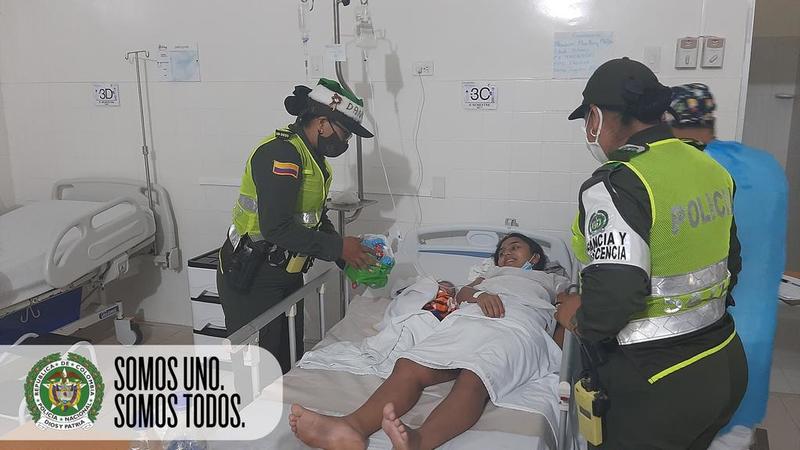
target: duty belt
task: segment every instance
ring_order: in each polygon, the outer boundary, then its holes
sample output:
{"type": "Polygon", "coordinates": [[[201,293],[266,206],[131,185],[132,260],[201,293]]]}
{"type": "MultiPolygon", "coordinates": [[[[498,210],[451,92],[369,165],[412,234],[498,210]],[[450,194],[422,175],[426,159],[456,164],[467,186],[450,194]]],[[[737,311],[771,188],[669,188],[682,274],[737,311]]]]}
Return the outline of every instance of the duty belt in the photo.
{"type": "Polygon", "coordinates": [[[630,322],[617,334],[618,345],[627,345],[679,336],[707,327],[717,321],[724,315],[726,308],[726,298],[730,277],[725,260],[719,262],[691,273],[668,277],[652,277],[652,296],[648,300],[647,308],[642,312],[632,317],[630,322]]]}

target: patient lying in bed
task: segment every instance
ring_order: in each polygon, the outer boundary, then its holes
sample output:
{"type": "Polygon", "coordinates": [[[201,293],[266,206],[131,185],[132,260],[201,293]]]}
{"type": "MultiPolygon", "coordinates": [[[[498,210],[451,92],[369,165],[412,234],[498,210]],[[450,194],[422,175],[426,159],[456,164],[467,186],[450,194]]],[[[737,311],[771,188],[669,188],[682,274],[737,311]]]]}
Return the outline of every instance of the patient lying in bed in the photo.
{"type": "MultiPolygon", "coordinates": [[[[366,449],[369,436],[382,428],[397,449],[433,449],[468,430],[477,422],[488,400],[500,405],[524,403],[524,399],[513,398],[521,386],[558,370],[560,351],[550,336],[554,327],[552,300],[555,294],[556,277],[540,271],[545,265],[545,257],[541,246],[524,236],[512,233],[500,242],[494,256],[495,267],[460,290],[456,296],[460,307],[441,320],[415,306],[415,311],[392,318],[381,333],[365,340],[359,350],[348,352],[325,352],[337,344],[307,354],[299,366],[309,368],[332,368],[357,373],[374,373],[387,379],[359,409],[344,417],[326,416],[293,404],[288,423],[296,436],[309,446],[327,449],[366,449]],[[417,403],[425,387],[455,380],[451,392],[433,411],[420,428],[411,429],[399,419],[417,403]]],[[[351,344],[342,342],[342,347],[356,348],[351,344]]]]}

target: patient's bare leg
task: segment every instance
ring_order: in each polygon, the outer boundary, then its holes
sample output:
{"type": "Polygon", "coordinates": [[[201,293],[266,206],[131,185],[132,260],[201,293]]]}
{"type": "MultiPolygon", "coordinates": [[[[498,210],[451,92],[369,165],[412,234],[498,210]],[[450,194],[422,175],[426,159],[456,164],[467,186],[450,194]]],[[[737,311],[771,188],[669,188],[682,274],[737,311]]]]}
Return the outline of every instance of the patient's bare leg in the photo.
{"type": "Polygon", "coordinates": [[[398,416],[402,416],[415,405],[425,387],[453,380],[458,376],[459,370],[438,370],[425,367],[406,359],[398,359],[392,373],[362,406],[349,415],[341,418],[322,415],[296,405],[292,405],[292,413],[289,419],[292,430],[300,440],[313,447],[328,449],[366,448],[366,439],[381,427],[384,406],[388,403],[393,403],[398,416]]]}
{"type": "Polygon", "coordinates": [[[458,376],[459,370],[441,370],[428,368],[410,360],[401,358],[396,361],[392,374],[384,382],[360,408],[345,418],[354,428],[358,430],[366,437],[380,429],[383,416],[383,408],[388,403],[393,403],[396,413],[401,416],[410,410],[418,401],[424,388],[452,380],[458,376]]]}
{"type": "Polygon", "coordinates": [[[419,429],[414,430],[409,428],[399,420],[400,415],[395,414],[393,404],[386,405],[382,426],[392,442],[395,450],[434,449],[471,428],[478,420],[482,414],[488,399],[488,393],[481,379],[474,373],[468,370],[461,370],[452,391],[435,409],[419,429]]]}

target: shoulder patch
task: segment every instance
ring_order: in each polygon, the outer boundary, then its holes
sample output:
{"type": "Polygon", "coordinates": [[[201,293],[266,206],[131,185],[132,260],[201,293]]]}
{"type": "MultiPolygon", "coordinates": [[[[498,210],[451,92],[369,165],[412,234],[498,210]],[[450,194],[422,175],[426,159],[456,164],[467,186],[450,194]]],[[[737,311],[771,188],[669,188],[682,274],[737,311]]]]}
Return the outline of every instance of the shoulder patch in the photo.
{"type": "Polygon", "coordinates": [[[275,135],[277,138],[287,140],[291,138],[294,133],[289,129],[287,128],[281,128],[283,129],[278,129],[275,131],[275,135]]]}
{"type": "Polygon", "coordinates": [[[637,154],[642,153],[649,150],[649,146],[646,144],[643,145],[625,144],[618,149],[618,151],[637,154]]]}
{"type": "Polygon", "coordinates": [[[286,162],[282,162],[275,160],[273,163],[273,174],[277,175],[286,176],[291,176],[295,178],[298,178],[300,168],[297,164],[286,162]]]}

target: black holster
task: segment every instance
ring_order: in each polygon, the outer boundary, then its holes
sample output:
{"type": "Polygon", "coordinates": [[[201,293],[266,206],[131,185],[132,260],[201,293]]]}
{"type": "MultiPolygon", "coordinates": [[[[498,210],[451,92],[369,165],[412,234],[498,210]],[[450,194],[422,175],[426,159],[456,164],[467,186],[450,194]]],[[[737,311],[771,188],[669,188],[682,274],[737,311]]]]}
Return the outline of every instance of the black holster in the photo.
{"type": "Polygon", "coordinates": [[[243,236],[231,255],[230,260],[223,263],[223,274],[227,284],[237,291],[244,294],[248,293],[258,272],[267,259],[266,243],[262,241],[258,242],[252,242],[247,235],[243,236]]]}

